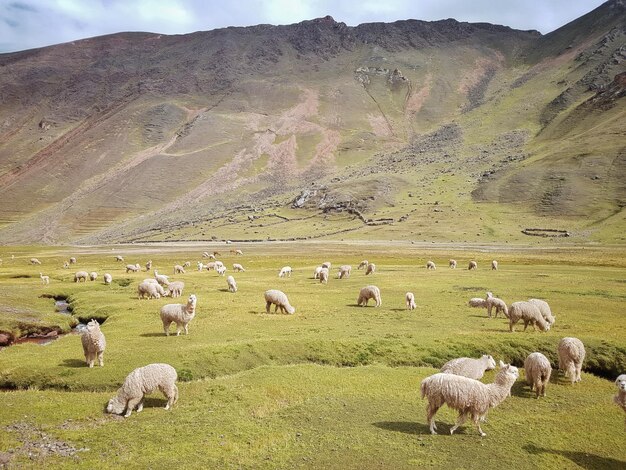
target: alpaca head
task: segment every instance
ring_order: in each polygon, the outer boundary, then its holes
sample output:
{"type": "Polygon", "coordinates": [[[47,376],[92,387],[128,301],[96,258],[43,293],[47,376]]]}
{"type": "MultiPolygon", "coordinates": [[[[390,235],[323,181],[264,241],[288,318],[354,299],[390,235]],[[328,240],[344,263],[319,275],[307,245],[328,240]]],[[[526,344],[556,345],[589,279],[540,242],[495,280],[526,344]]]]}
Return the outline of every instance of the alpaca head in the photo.
{"type": "Polygon", "coordinates": [[[108,404],[106,409],[108,413],[117,414],[121,414],[124,412],[126,404],[121,402],[117,396],[109,400],[108,404]]]}
{"type": "Polygon", "coordinates": [[[484,355],[483,354],[482,359],[486,361],[487,365],[486,371],[487,370],[492,370],[496,368],[496,363],[494,358],[490,355],[484,355]]]}
{"type": "Polygon", "coordinates": [[[621,374],[616,380],[616,384],[620,392],[626,392],[626,374],[621,374]]]}

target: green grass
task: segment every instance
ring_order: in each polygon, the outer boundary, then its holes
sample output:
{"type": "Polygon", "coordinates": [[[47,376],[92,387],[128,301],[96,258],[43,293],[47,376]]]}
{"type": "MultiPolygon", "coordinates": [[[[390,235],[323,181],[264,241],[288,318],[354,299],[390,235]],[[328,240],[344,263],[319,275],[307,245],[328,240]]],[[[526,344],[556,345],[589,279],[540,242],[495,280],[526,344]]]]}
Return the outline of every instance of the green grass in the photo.
{"type": "Polygon", "coordinates": [[[21,319],[41,328],[73,321],[53,312],[53,301],[41,294],[69,296],[75,317],[107,317],[102,329],[107,339],[104,368],[86,368],[78,335],[67,335],[46,346],[23,344],[0,350],[0,385],[18,390],[2,393],[0,452],[11,452],[18,467],[56,466],[89,468],[182,466],[193,468],[406,468],[415,467],[494,468],[509,460],[517,468],[619,468],[626,460],[623,445],[623,413],[610,402],[615,388],[609,379],[626,370],[625,325],[622,308],[626,294],[624,258],[621,249],[553,249],[475,247],[465,250],[377,242],[348,244],[328,243],[239,245],[245,256],[233,256],[225,245],[153,247],[130,246],[63,249],[51,248],[2,248],[1,301],[30,312],[21,319]],[[535,400],[521,378],[514,386],[512,397],[490,413],[483,440],[470,425],[451,438],[445,434],[456,416],[446,408],[438,413],[442,435],[428,435],[423,402],[419,398],[419,382],[450,358],[487,353],[520,366],[529,351],[542,351],[556,365],[556,345],[563,336],[576,336],[584,342],[588,351],[582,383],[572,387],[555,371],[545,399],[535,400]],[[188,336],[164,337],[158,314],[160,306],[172,300],[136,300],[136,285],[147,273],[124,274],[123,265],[152,259],[157,270],[169,274],[174,264],[199,260],[201,251],[218,249],[227,267],[239,261],[248,271],[234,274],[240,288],[236,294],[225,292],[225,279],[212,272],[197,272],[192,266],[185,275],[170,276],[185,281],[185,293],[198,295],[198,308],[188,336]],[[163,396],[152,394],[143,412],[126,419],[103,414],[104,405],[131,369],[153,362],[170,362],[179,372],[180,401],[171,412],[165,412],[163,396]],[[505,319],[488,319],[484,311],[465,306],[469,297],[482,296],[487,289],[509,302],[534,297],[547,298],[558,321],[550,332],[509,332],[505,319]],[[297,310],[293,316],[265,314],[262,292],[270,287],[284,290],[297,310]],[[76,269],[112,273],[114,284],[70,282],[74,272],[61,269],[62,261],[73,255],[79,259],[76,269]],[[70,457],[35,455],[29,460],[28,449],[37,448],[45,436],[83,450],[70,457]],[[373,283],[380,287],[384,304],[379,308],[355,307],[359,287],[373,283]],[[311,279],[314,267],[326,260],[333,261],[332,278],[326,286],[311,279]],[[377,263],[377,272],[372,278],[355,269],[362,258],[377,263]],[[351,279],[335,280],[335,266],[353,264],[351,279]],[[415,292],[419,309],[409,313],[404,306],[404,292],[415,292]],[[291,279],[278,279],[277,272],[285,264],[295,268],[291,279]],[[39,270],[51,276],[51,286],[40,286],[39,270]],[[478,260],[478,272],[464,270],[469,259],[478,260]],[[459,260],[457,271],[446,268],[450,256],[459,260]],[[432,258],[438,270],[428,273],[423,265],[432,258]],[[36,255],[44,264],[33,268],[26,261],[36,255]],[[501,263],[497,273],[487,268],[494,257],[501,263]],[[126,256],[123,264],[113,261],[118,252],[126,256]]]}

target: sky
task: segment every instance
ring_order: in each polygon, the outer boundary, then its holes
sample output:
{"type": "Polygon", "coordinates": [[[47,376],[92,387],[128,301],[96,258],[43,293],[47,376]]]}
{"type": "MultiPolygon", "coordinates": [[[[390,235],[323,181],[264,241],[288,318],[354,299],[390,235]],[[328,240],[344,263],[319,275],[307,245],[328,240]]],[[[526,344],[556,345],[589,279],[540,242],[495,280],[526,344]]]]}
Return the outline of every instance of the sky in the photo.
{"type": "Polygon", "coordinates": [[[230,26],[246,26],[260,24],[289,24],[328,15],[351,26],[369,22],[388,22],[405,19],[434,20],[453,18],[462,21],[501,24],[522,30],[535,29],[545,34],[592,10],[601,4],[603,0],[0,0],[0,53],[17,51],[112,33],[130,31],[143,31],[167,34],[181,34],[230,26]]]}

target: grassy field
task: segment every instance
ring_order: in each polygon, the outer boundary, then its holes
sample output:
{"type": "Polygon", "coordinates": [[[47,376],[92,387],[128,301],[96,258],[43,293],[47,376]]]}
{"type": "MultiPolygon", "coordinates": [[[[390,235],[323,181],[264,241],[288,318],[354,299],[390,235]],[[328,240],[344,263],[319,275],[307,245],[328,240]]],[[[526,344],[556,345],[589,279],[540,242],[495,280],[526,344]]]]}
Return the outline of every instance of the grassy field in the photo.
{"type": "MultiPolygon", "coordinates": [[[[78,334],[65,335],[47,345],[19,344],[0,350],[0,385],[3,389],[0,434],[0,459],[18,467],[60,466],[161,468],[172,465],[194,468],[413,468],[417,467],[494,468],[507,461],[516,468],[623,468],[626,463],[623,414],[612,402],[614,377],[626,370],[626,324],[622,307],[626,298],[626,259],[623,248],[543,248],[488,246],[423,246],[406,243],[239,244],[245,255],[234,256],[226,245],[186,245],[53,248],[5,247],[0,248],[0,330],[19,336],[29,332],[68,331],[79,319],[100,318],[107,343],[104,368],[86,368],[78,334]],[[490,413],[483,438],[470,426],[462,427],[456,436],[445,435],[456,416],[446,408],[437,414],[441,436],[429,435],[418,383],[452,357],[488,354],[521,367],[528,352],[541,351],[556,365],[556,345],[563,336],[577,336],[587,345],[587,357],[582,383],[573,387],[555,371],[545,399],[535,400],[521,376],[508,400],[490,413]],[[102,413],[106,403],[131,369],[154,362],[171,363],[179,373],[180,402],[167,413],[161,394],[150,395],[143,412],[126,419],[102,413]],[[136,286],[148,273],[124,274],[125,263],[144,263],[151,258],[159,271],[186,283],[182,303],[191,292],[198,296],[198,308],[188,336],[164,337],[158,311],[172,299],[137,300],[136,286]],[[548,299],[557,320],[550,332],[509,332],[506,319],[488,319],[484,310],[467,308],[467,300],[489,290],[509,303],[533,297],[548,299]],[[203,251],[216,250],[238,282],[238,293],[227,292],[225,279],[214,272],[197,272],[195,265],[203,251]],[[271,287],[283,290],[297,310],[294,315],[266,315],[262,293],[271,287]],[[382,307],[357,308],[358,289],[369,284],[381,287],[382,307]],[[311,279],[315,266],[327,260],[334,264],[328,286],[311,279]],[[84,284],[72,283],[75,270],[98,271],[99,280],[84,284]],[[55,313],[53,297],[69,298],[73,316],[55,313]],[[355,268],[363,258],[377,264],[377,274],[367,277],[355,268]],[[335,280],[336,266],[351,263],[354,273],[347,280],[335,280]],[[404,293],[414,291],[419,308],[411,313],[404,308],[404,293]],[[173,264],[193,263],[185,275],[172,276],[173,264]],[[276,273],[285,264],[295,268],[291,278],[279,279],[276,273]],[[62,269],[63,259],[79,258],[70,271],[62,269]],[[40,285],[39,271],[51,276],[50,286],[40,285]],[[232,262],[244,264],[246,273],[232,273],[232,262]],[[101,280],[106,271],[113,275],[113,285],[105,286],[101,280]],[[438,263],[436,272],[424,269],[429,258],[438,263]],[[478,261],[478,271],[466,270],[469,259],[478,261]],[[501,263],[498,272],[488,269],[492,258],[501,263]],[[459,261],[456,271],[447,268],[449,257],[459,261]],[[27,261],[36,255],[43,266],[31,266],[27,261]],[[113,259],[118,253],[125,257],[123,264],[113,259]]],[[[482,381],[490,382],[494,374],[490,371],[482,381]]]]}

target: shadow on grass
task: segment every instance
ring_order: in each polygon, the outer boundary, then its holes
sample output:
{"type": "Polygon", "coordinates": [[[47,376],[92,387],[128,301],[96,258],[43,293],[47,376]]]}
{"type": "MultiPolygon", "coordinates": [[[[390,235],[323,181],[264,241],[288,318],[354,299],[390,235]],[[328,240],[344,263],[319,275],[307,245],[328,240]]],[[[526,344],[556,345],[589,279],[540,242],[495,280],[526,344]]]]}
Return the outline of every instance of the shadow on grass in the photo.
{"type": "MultiPolygon", "coordinates": [[[[60,366],[65,367],[78,368],[87,367],[86,361],[73,358],[71,359],[64,359],[60,365],[59,363],[60,366]]],[[[95,367],[99,367],[97,364],[97,359],[94,366],[95,367]]]]}
{"type": "Polygon", "coordinates": [[[511,391],[511,395],[522,398],[531,398],[535,399],[536,395],[535,392],[530,390],[530,386],[524,381],[516,381],[514,385],[512,386],[511,391]]]}
{"type": "MultiPolygon", "coordinates": [[[[158,332],[160,333],[144,333],[139,336],[143,337],[163,337],[166,335],[162,332],[158,332]]],[[[174,330],[174,335],[176,334],[174,330]]],[[[170,333],[171,335],[171,332],[170,333]]]]}
{"type": "MultiPolygon", "coordinates": [[[[345,306],[349,307],[356,308],[364,308],[364,307],[357,304],[348,304],[345,306]]],[[[375,307],[375,302],[372,302],[365,306],[366,307],[375,307]]]]}
{"type": "Polygon", "coordinates": [[[598,456],[590,453],[551,449],[539,447],[533,444],[529,444],[522,447],[530,454],[536,455],[544,453],[559,455],[568,459],[577,465],[585,469],[604,469],[602,470],[622,469],[626,468],[626,461],[623,461],[607,457],[598,456]]]}
{"type": "Polygon", "coordinates": [[[389,310],[392,310],[390,311],[397,312],[409,312],[409,310],[405,308],[393,308],[389,310]]]}
{"type": "Polygon", "coordinates": [[[401,421],[395,422],[391,422],[385,421],[383,422],[378,422],[372,423],[372,425],[381,429],[390,431],[399,432],[407,434],[419,435],[422,434],[430,434],[430,430],[428,425],[422,423],[401,421]]]}
{"type": "Polygon", "coordinates": [[[217,289],[221,292],[226,292],[226,293],[230,292],[227,288],[223,288],[221,289],[217,289]]]}

